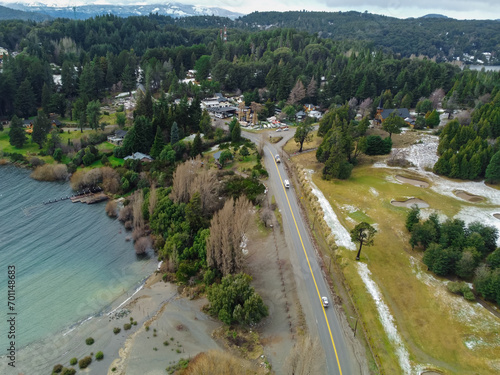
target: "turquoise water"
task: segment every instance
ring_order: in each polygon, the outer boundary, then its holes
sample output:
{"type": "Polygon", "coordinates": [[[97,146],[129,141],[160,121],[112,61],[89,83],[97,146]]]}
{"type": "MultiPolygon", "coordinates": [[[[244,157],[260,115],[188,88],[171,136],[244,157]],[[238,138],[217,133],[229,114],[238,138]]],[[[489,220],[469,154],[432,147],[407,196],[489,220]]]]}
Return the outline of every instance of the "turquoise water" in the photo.
{"type": "Polygon", "coordinates": [[[119,221],[107,217],[104,210],[105,203],[90,205],[74,203],[68,200],[46,205],[41,202],[73,194],[68,183],[51,183],[35,181],[29,177],[29,171],[4,165],[0,170],[0,307],[0,348],[7,344],[5,316],[7,312],[7,265],[16,266],[16,340],[18,349],[58,332],[62,334],[78,323],[107,309],[111,303],[124,293],[136,288],[155,268],[156,262],[148,257],[140,258],[135,255],[132,243],[125,241],[126,233],[119,221]]]}

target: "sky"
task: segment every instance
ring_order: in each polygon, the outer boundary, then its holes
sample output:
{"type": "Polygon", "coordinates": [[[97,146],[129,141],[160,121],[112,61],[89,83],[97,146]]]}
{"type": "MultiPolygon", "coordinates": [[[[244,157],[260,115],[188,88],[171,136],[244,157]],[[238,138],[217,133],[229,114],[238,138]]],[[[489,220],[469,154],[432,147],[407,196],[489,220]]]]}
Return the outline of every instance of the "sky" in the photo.
{"type": "MultiPolygon", "coordinates": [[[[170,2],[223,8],[242,13],[250,13],[254,11],[278,11],[297,10],[320,11],[343,11],[354,10],[362,12],[366,11],[373,13],[400,18],[419,17],[431,13],[436,13],[459,19],[500,19],[500,7],[497,0],[377,0],[310,0],[306,2],[302,0],[207,0],[175,0],[170,2]]],[[[11,2],[26,3],[39,2],[67,6],[80,5],[85,3],[116,4],[151,4],[166,3],[170,1],[160,0],[0,0],[5,3],[11,2]]]]}

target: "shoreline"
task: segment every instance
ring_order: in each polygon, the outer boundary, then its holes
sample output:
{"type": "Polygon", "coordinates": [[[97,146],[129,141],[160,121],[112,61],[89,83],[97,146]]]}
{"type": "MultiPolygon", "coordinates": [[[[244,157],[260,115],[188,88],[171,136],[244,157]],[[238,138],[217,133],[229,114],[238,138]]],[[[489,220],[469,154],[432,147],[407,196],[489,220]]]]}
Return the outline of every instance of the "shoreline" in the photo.
{"type": "MultiPolygon", "coordinates": [[[[149,314],[141,308],[141,304],[136,304],[137,300],[146,298],[152,289],[159,296],[159,290],[163,291],[169,284],[165,283],[163,287],[157,282],[161,280],[161,275],[154,271],[150,275],[142,280],[139,286],[135,286],[118,297],[110,304],[98,312],[55,333],[50,334],[42,339],[28,344],[17,350],[16,368],[11,368],[6,366],[5,356],[1,356],[0,369],[3,374],[33,373],[50,372],[55,364],[61,364],[66,367],[70,367],[69,360],[74,357],[80,359],[92,352],[104,351],[104,360],[96,361],[94,355],[92,364],[88,367],[89,373],[102,374],[107,373],[107,370],[113,359],[117,357],[120,349],[129,337],[140,329],[149,314]],[[123,324],[130,323],[129,317],[133,317],[137,324],[129,331],[123,331],[123,324]],[[88,337],[92,337],[96,340],[92,346],[87,346],[84,341],[88,337]],[[115,335],[113,331],[114,325],[121,328],[120,334],[115,335]]],[[[78,370],[78,364],[74,368],[78,370]]]]}

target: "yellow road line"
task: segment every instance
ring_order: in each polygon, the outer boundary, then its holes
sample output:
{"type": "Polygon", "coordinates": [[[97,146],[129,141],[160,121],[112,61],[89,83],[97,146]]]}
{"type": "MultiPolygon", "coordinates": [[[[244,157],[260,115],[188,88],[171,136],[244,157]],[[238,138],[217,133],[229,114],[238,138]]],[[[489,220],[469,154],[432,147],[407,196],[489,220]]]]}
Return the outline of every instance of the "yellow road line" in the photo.
{"type": "Polygon", "coordinates": [[[296,220],[287,195],[279,169],[273,154],[268,147],[268,152],[270,153],[274,163],[280,179],[282,189],[283,189],[295,225],[297,233],[298,233],[304,254],[306,258],[308,265],[317,293],[320,302],[323,310],[325,321],[327,325],[329,333],[333,347],[340,374],[342,375],[342,372],[335,344],[333,337],[324,306],[322,305],[322,301],[312,268],[298,227],[296,220]]]}

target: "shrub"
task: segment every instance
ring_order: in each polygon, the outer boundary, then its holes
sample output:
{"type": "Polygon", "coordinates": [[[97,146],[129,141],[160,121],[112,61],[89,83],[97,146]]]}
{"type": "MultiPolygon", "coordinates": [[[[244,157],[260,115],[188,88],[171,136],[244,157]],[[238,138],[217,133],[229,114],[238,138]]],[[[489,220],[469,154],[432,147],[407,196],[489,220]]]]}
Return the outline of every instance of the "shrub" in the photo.
{"type": "Polygon", "coordinates": [[[150,237],[141,237],[135,242],[134,246],[136,254],[139,255],[146,253],[147,249],[151,247],[151,242],[149,238],[150,237]]]}
{"type": "Polygon", "coordinates": [[[87,338],[85,342],[86,342],[87,345],[91,345],[95,342],[93,338],[92,337],[88,337],[90,338],[87,338]]]}
{"type": "Polygon", "coordinates": [[[473,301],[475,300],[475,296],[470,288],[467,283],[463,282],[449,282],[447,285],[448,290],[453,293],[458,294],[463,296],[466,300],[473,301]]]}
{"type": "Polygon", "coordinates": [[[109,217],[113,217],[113,218],[117,216],[117,205],[116,201],[113,200],[109,200],[106,205],[105,209],[106,213],[109,217]]]}
{"type": "Polygon", "coordinates": [[[145,326],[145,330],[148,331],[149,331],[150,327],[149,329],[149,326],[145,326]]]}
{"type": "Polygon", "coordinates": [[[167,346],[171,344],[167,341],[164,341],[163,344],[165,346],[167,346]]]}
{"type": "Polygon", "coordinates": [[[113,333],[116,334],[120,333],[121,331],[122,330],[118,327],[114,327],[113,329],[113,333]]]}
{"type": "Polygon", "coordinates": [[[95,356],[96,358],[96,360],[102,360],[104,356],[102,351],[98,351],[95,356]]]}
{"type": "Polygon", "coordinates": [[[91,363],[92,362],[92,358],[90,356],[86,356],[80,360],[78,364],[80,369],[84,369],[88,367],[91,363]]]}
{"type": "Polygon", "coordinates": [[[31,166],[35,167],[35,168],[44,164],[45,164],[45,162],[37,157],[31,157],[29,160],[29,164],[31,164],[31,166]]]}
{"type": "Polygon", "coordinates": [[[66,165],[62,164],[45,164],[39,166],[31,173],[30,177],[37,180],[42,181],[50,181],[65,180],[68,175],[68,171],[66,165]]]}
{"type": "Polygon", "coordinates": [[[125,323],[123,327],[124,329],[125,330],[130,330],[131,328],[131,324],[127,323],[126,324],[125,323]]]}
{"type": "Polygon", "coordinates": [[[76,374],[76,370],[73,368],[63,368],[62,373],[61,371],[61,375],[74,375],[76,374]]]}
{"type": "Polygon", "coordinates": [[[72,366],[77,364],[78,363],[78,359],[75,357],[74,357],[70,360],[69,364],[70,362],[70,366],[71,364],[72,366]]]}
{"type": "Polygon", "coordinates": [[[53,373],[59,373],[63,370],[63,366],[60,364],[58,364],[54,366],[53,369],[53,373]]]}

